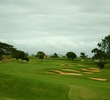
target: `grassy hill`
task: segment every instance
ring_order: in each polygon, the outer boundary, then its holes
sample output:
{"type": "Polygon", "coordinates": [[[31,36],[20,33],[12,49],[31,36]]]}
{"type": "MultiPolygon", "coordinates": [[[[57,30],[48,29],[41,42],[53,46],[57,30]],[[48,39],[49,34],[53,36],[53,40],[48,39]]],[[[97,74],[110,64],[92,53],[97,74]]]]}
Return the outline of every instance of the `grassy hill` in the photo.
{"type": "Polygon", "coordinates": [[[85,62],[78,61],[58,60],[44,60],[43,62],[39,60],[35,59],[31,59],[29,63],[23,62],[16,63],[16,61],[11,61],[6,63],[0,63],[0,100],[110,100],[110,94],[109,96],[110,90],[110,73],[109,64],[105,66],[107,67],[101,70],[96,68],[97,67],[93,62],[89,61],[83,61],[85,62]],[[104,80],[94,80],[93,78],[106,79],[104,80]]]}

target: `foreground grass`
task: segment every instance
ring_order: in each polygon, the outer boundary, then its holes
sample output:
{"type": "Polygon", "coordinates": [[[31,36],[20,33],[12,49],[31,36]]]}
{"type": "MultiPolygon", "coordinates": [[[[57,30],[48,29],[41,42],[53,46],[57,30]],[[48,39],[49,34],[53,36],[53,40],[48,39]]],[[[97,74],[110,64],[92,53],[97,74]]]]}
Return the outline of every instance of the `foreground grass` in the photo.
{"type": "Polygon", "coordinates": [[[1,74],[0,75],[0,91],[1,89],[0,94],[1,98],[8,98],[10,100],[37,100],[35,99],[40,100],[57,100],[55,99],[62,100],[68,100],[68,98],[67,94],[68,88],[64,86],[57,84],[53,84],[36,80],[36,81],[29,79],[17,77],[11,75],[1,74]],[[63,93],[63,94],[60,93],[64,92],[63,93]]]}
{"type": "Polygon", "coordinates": [[[110,78],[109,69],[104,69],[99,73],[95,73],[91,75],[85,74],[82,72],[83,75],[82,76],[62,75],[54,73],[53,74],[47,73],[45,73],[49,70],[56,69],[60,70],[63,68],[69,68],[73,69],[80,70],[80,68],[96,67],[95,64],[94,64],[90,62],[84,62],[74,61],[74,62],[63,60],[48,60],[43,62],[32,59],[30,63],[18,63],[14,62],[6,63],[0,63],[0,100],[110,100],[109,92],[110,90],[110,81],[109,83],[110,78]],[[98,77],[107,78],[108,80],[109,81],[105,82],[96,81],[88,79],[88,77],[98,77]]]}

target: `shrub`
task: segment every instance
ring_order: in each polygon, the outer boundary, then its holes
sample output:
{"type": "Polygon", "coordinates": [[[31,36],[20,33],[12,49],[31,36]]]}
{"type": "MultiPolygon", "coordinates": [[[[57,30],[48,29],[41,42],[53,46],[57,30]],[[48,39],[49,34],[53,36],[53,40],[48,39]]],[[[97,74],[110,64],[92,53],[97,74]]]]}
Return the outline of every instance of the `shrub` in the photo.
{"type": "Polygon", "coordinates": [[[99,68],[104,68],[105,66],[106,65],[102,62],[98,62],[97,65],[99,68]]]}

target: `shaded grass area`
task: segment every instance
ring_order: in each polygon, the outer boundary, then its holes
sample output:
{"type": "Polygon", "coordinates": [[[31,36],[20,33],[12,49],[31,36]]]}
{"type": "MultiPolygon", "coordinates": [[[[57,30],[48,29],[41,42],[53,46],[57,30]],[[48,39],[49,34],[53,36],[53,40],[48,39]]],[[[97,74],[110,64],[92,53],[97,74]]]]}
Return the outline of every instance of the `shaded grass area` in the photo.
{"type": "Polygon", "coordinates": [[[109,81],[105,82],[102,82],[89,79],[86,77],[98,77],[110,79],[110,69],[102,69],[99,73],[89,74],[84,73],[81,69],[82,68],[92,68],[98,67],[92,62],[82,62],[78,61],[58,60],[46,60],[42,62],[38,60],[33,59],[29,62],[31,63],[20,63],[22,62],[16,63],[17,62],[1,63],[0,66],[0,100],[110,100],[109,92],[110,90],[110,83],[109,81]],[[63,69],[71,69],[81,71],[79,72],[83,75],[81,76],[61,75],[56,73],[52,74],[48,73],[45,73],[45,71],[54,70],[61,70],[63,69]]]}

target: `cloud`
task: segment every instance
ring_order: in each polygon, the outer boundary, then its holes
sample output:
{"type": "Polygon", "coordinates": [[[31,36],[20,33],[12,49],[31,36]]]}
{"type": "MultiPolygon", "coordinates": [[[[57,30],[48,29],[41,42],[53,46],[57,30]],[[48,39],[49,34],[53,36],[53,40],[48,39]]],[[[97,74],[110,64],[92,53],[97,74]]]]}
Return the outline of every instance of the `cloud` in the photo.
{"type": "Polygon", "coordinates": [[[38,50],[42,50],[48,53],[52,53],[56,52],[65,54],[68,51],[74,51],[78,54],[83,51],[83,52],[87,52],[88,55],[91,55],[90,51],[95,47],[96,47],[97,43],[101,41],[101,39],[110,34],[109,25],[110,27],[110,15],[109,10],[110,12],[110,6],[109,8],[110,1],[108,0],[78,0],[54,0],[56,1],[50,0],[1,0],[0,3],[0,41],[4,41],[12,44],[17,48],[22,49],[31,53],[35,53],[38,50]]]}

